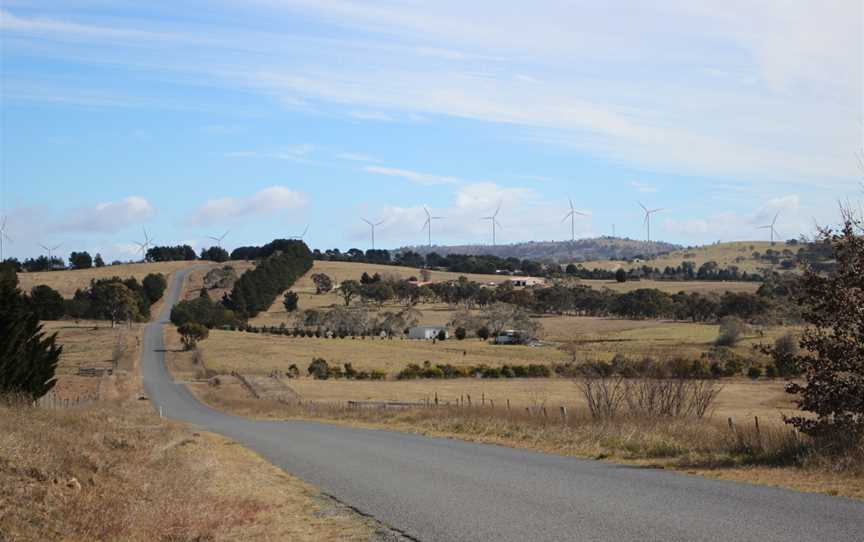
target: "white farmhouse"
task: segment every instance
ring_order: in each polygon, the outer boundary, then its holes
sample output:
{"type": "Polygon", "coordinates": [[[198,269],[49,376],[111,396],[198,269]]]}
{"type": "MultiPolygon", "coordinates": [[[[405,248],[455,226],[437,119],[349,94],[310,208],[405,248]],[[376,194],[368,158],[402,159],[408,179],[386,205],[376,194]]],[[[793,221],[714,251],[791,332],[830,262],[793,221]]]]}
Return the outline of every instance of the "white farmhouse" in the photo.
{"type": "Polygon", "coordinates": [[[449,337],[445,326],[417,326],[409,328],[409,339],[427,340],[436,338],[443,329],[445,336],[449,337]]]}

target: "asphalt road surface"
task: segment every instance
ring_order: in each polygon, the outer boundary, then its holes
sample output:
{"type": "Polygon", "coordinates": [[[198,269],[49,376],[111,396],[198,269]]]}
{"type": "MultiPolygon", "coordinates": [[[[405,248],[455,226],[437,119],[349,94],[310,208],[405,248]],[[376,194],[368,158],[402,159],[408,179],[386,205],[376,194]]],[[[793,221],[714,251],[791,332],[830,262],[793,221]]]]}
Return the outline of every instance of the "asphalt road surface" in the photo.
{"type": "Polygon", "coordinates": [[[176,384],[164,366],[162,324],[166,323],[187,271],[175,273],[160,317],[145,329],[142,368],[145,388],[155,407],[161,407],[164,415],[226,436],[258,452],[268,460],[354,508],[420,541],[551,541],[572,540],[625,542],[630,541],[864,541],[864,502],[707,479],[660,470],[644,469],[501,447],[377,430],[368,430],[317,423],[254,421],[221,413],[199,403],[182,384],[176,384]]]}

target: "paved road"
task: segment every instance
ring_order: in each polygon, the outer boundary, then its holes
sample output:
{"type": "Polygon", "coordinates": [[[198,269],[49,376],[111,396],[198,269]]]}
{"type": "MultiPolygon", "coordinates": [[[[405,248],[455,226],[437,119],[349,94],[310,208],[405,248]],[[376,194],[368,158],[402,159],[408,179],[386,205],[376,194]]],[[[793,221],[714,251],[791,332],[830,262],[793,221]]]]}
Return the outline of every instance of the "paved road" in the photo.
{"type": "Polygon", "coordinates": [[[175,273],[161,316],[145,330],[142,366],[145,387],[154,405],[162,407],[166,415],[227,436],[260,453],[269,460],[342,501],[421,541],[544,541],[579,540],[626,542],[631,541],[861,541],[864,537],[864,502],[705,479],[658,470],[649,470],[486,445],[382,431],[357,429],[317,423],[253,421],[220,413],[199,403],[182,384],[175,384],[165,369],[161,326],[177,298],[184,273],[175,273]]]}

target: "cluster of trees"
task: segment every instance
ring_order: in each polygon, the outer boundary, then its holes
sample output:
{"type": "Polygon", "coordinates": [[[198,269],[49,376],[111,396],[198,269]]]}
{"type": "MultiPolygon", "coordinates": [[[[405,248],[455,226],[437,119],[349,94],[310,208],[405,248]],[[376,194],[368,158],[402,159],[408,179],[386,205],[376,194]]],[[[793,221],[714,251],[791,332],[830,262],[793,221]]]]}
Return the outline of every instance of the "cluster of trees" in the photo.
{"type": "MultiPolygon", "coordinates": [[[[409,307],[421,302],[446,304],[467,309],[486,309],[494,304],[515,306],[536,314],[580,315],[587,316],[615,316],[631,319],[646,319],[665,318],[698,322],[716,321],[727,316],[734,316],[747,321],[768,321],[782,316],[785,320],[794,320],[796,310],[789,297],[795,288],[796,277],[791,275],[772,275],[756,294],[740,292],[712,293],[683,293],[670,294],[657,289],[638,289],[630,292],[622,293],[575,284],[557,283],[550,286],[518,289],[508,282],[491,287],[472,281],[463,276],[455,281],[440,282],[419,286],[410,280],[364,274],[360,281],[348,280],[342,282],[338,291],[347,308],[358,297],[362,302],[382,306],[389,301],[396,301],[409,307]]],[[[318,285],[325,284],[327,288],[319,286],[318,291],[322,293],[329,289],[330,278],[319,273],[313,278],[318,285]]]]}
{"type": "Polygon", "coordinates": [[[203,248],[201,252],[200,259],[205,260],[217,262],[224,262],[229,260],[229,254],[226,250],[222,248],[217,246],[207,248],[203,248]]]}
{"type": "Polygon", "coordinates": [[[184,244],[185,245],[167,246],[155,246],[148,249],[145,255],[145,260],[149,262],[182,261],[187,261],[196,260],[197,256],[194,250],[191,246],[184,244]]]}
{"type": "MultiPolygon", "coordinates": [[[[269,255],[254,268],[243,274],[235,283],[231,293],[223,301],[224,306],[233,311],[240,319],[248,319],[269,308],[278,295],[290,287],[302,276],[311,269],[313,263],[309,249],[303,242],[292,240],[278,240],[264,246],[271,248],[269,255]],[[278,244],[278,249],[273,247],[278,244]]],[[[267,254],[268,251],[262,250],[259,254],[267,254]]]]}
{"type": "Polygon", "coordinates": [[[18,288],[16,269],[12,265],[0,264],[0,396],[20,396],[33,400],[47,393],[55,384],[55,371],[63,347],[56,344],[56,333],[49,336],[45,334],[39,322],[40,318],[26,296],[18,288]]]}
{"type": "Polygon", "coordinates": [[[133,277],[124,280],[118,277],[92,280],[88,288],[76,290],[71,300],[64,301],[64,315],[75,318],[100,319],[110,320],[113,325],[122,320],[135,321],[143,321],[149,318],[151,305],[162,298],[167,285],[164,275],[150,273],[140,283],[133,277]]]}
{"type": "Polygon", "coordinates": [[[165,278],[162,274],[148,274],[140,284],[135,278],[122,279],[118,277],[96,280],[92,280],[88,288],[76,290],[72,299],[64,299],[59,292],[46,285],[34,286],[25,301],[40,320],[57,320],[63,317],[112,320],[112,325],[121,320],[140,321],[149,317],[150,306],[161,298],[167,285],[165,278]]]}
{"type": "Polygon", "coordinates": [[[293,253],[297,251],[298,245],[306,246],[302,241],[289,239],[276,239],[262,246],[251,246],[239,247],[233,250],[230,255],[230,260],[261,260],[269,257],[279,252],[293,253]]]}
{"type": "Polygon", "coordinates": [[[179,327],[189,323],[196,323],[209,328],[216,328],[226,326],[232,326],[237,324],[237,319],[234,312],[219,302],[212,301],[205,291],[199,297],[189,300],[183,300],[174,305],[171,310],[170,319],[173,324],[179,327]]]}

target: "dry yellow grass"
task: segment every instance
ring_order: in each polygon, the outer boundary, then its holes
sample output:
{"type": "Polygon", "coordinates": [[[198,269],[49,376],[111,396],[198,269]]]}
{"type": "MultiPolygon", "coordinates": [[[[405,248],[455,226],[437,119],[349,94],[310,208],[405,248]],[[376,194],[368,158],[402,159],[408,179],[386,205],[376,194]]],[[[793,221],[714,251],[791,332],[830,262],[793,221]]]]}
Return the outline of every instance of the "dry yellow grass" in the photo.
{"type": "Polygon", "coordinates": [[[617,292],[628,292],[640,289],[656,289],[671,294],[680,292],[691,293],[708,293],[741,292],[755,293],[761,284],[757,282],[725,281],[667,281],[647,280],[629,281],[622,283],[612,280],[582,280],[578,283],[597,289],[607,288],[617,292]]]}
{"type": "Polygon", "coordinates": [[[373,530],[369,522],[319,497],[315,489],[292,477],[237,444],[214,435],[195,433],[181,426],[159,420],[144,406],[114,404],[104,407],[62,411],[0,406],[0,532],[10,540],[305,540],[369,540],[373,530]]]}
{"type": "Polygon", "coordinates": [[[29,292],[35,285],[46,285],[58,291],[64,298],[71,298],[74,294],[75,290],[89,286],[91,279],[103,279],[117,276],[123,279],[133,277],[140,281],[147,275],[151,273],[161,273],[167,276],[176,271],[193,265],[197,262],[179,261],[173,262],[136,263],[79,270],[70,270],[47,272],[19,273],[18,278],[22,291],[29,292]]]}
{"type": "Polygon", "coordinates": [[[564,362],[568,358],[565,353],[553,347],[497,346],[477,340],[432,342],[427,341],[364,339],[341,339],[297,338],[274,335],[212,330],[209,338],[199,344],[199,349],[203,354],[209,368],[219,372],[236,371],[263,374],[275,370],[285,371],[292,362],[304,368],[316,357],[322,357],[330,363],[352,363],[356,369],[378,369],[388,371],[397,371],[409,363],[422,363],[426,361],[464,366],[484,363],[488,365],[564,362]]]}
{"type": "Polygon", "coordinates": [[[140,324],[135,324],[131,327],[121,326],[112,329],[110,325],[103,321],[81,321],[76,322],[68,321],[42,322],[45,333],[57,333],[57,342],[64,347],[56,370],[57,382],[52,391],[58,399],[67,400],[96,397],[100,395],[111,395],[115,393],[116,377],[101,377],[78,376],[78,369],[83,368],[113,368],[113,355],[118,355],[118,370],[130,372],[135,369],[140,350],[140,324]]]}
{"type": "MultiPolygon", "coordinates": [[[[560,406],[565,406],[572,411],[587,409],[578,384],[573,380],[561,378],[537,379],[463,379],[441,380],[377,381],[315,380],[307,377],[286,381],[305,400],[325,402],[367,401],[391,401],[424,402],[438,396],[440,402],[453,404],[470,396],[473,403],[480,404],[484,397],[487,405],[505,406],[509,400],[512,408],[520,408],[545,406],[555,413],[560,406]]],[[[791,395],[785,393],[783,380],[765,380],[753,381],[737,378],[720,381],[723,388],[716,403],[714,417],[724,420],[730,418],[749,423],[757,415],[763,422],[779,422],[784,414],[798,412],[791,395]]]]}
{"type": "Polygon", "coordinates": [[[764,254],[769,248],[779,252],[788,249],[795,253],[799,250],[797,246],[788,246],[783,242],[779,242],[772,246],[769,241],[743,241],[716,244],[676,251],[642,263],[629,264],[625,262],[605,260],[594,260],[582,262],[583,267],[590,269],[595,268],[613,270],[620,268],[629,269],[646,265],[663,270],[667,266],[676,267],[686,260],[695,262],[697,268],[708,261],[715,261],[722,267],[737,266],[743,271],[750,273],[758,272],[771,264],[766,261],[754,260],[751,253],[756,252],[764,254]]]}

